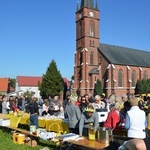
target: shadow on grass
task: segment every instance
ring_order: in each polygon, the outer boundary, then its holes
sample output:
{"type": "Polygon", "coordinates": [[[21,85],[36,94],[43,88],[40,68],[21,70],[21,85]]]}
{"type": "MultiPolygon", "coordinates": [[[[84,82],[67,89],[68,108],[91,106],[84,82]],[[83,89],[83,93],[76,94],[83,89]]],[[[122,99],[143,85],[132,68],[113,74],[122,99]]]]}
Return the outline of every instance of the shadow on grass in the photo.
{"type": "MultiPolygon", "coordinates": [[[[48,150],[58,150],[61,148],[54,143],[54,142],[47,140],[40,139],[38,138],[39,139],[35,138],[37,139],[32,138],[32,140],[36,140],[38,145],[42,147],[46,147],[50,149],[48,150]]],[[[3,132],[8,133],[11,137],[13,140],[13,133],[16,132],[11,129],[7,127],[0,126],[0,128],[2,131],[3,132]]],[[[23,128],[21,129],[26,129],[24,128],[23,128]]]]}

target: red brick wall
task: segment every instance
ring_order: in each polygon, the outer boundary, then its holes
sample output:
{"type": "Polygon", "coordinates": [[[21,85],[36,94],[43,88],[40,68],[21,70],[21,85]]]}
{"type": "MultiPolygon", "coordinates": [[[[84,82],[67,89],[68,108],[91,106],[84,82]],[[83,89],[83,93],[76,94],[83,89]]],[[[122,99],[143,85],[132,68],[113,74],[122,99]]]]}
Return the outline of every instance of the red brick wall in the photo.
{"type": "Polygon", "coordinates": [[[147,78],[149,78],[150,72],[150,68],[142,68],[142,72],[141,69],[137,66],[131,66],[127,67],[126,65],[113,64],[113,65],[109,62],[107,60],[98,50],[99,44],[100,43],[99,38],[99,15],[100,17],[99,11],[93,10],[91,10],[87,8],[83,8],[80,12],[76,13],[76,50],[75,59],[74,74],[74,78],[73,91],[75,94],[77,90],[80,89],[80,95],[85,95],[83,94],[89,93],[93,94],[94,85],[96,80],[100,79],[104,88],[104,91],[107,97],[111,94],[115,92],[118,96],[121,96],[126,93],[134,93],[134,88],[136,87],[132,87],[132,82],[128,81],[133,79],[131,75],[133,70],[135,71],[135,82],[139,79],[143,79],[143,74],[146,70],[147,74],[147,78]],[[95,33],[94,37],[90,37],[89,35],[89,31],[90,21],[94,21],[93,22],[95,26],[95,33]],[[123,85],[122,87],[118,87],[118,75],[119,69],[122,69],[123,76],[122,77],[123,85]],[[89,71],[90,72],[92,68],[99,68],[99,74],[95,74],[89,75],[89,71]],[[91,51],[93,54],[94,60],[92,66],[90,63],[90,55],[91,51]],[[89,11],[93,11],[95,14],[94,18],[89,17],[89,11]],[[80,32],[79,28],[81,23],[82,23],[82,36],[80,36],[79,32],[80,32]],[[79,72],[81,68],[81,77],[82,83],[79,79],[79,72]],[[82,13],[82,18],[78,18],[80,13],[82,13]],[[90,41],[94,42],[93,46],[90,45],[90,41]],[[81,58],[81,52],[83,56],[82,59],[82,63],[80,58],[80,56],[81,58]]]}

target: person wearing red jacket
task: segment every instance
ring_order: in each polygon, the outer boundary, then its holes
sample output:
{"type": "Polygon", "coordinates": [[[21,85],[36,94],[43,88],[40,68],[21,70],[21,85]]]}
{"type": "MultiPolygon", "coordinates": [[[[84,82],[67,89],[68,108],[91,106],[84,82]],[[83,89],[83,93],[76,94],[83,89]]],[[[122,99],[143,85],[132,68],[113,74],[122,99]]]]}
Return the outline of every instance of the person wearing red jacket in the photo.
{"type": "Polygon", "coordinates": [[[107,128],[117,128],[115,127],[119,126],[119,124],[124,122],[124,118],[122,114],[121,115],[120,111],[123,107],[123,103],[121,102],[116,102],[113,109],[109,112],[107,117],[106,121],[105,121],[103,126],[107,128]]]}

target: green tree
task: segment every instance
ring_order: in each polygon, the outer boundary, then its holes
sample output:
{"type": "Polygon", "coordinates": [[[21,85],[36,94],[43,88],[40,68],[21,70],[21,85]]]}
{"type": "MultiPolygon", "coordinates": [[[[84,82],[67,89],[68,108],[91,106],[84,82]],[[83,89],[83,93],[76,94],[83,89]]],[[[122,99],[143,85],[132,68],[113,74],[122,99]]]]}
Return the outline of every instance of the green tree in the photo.
{"type": "Polygon", "coordinates": [[[146,93],[150,93],[150,79],[147,79],[147,84],[148,92],[146,93]]]}
{"type": "Polygon", "coordinates": [[[11,87],[15,88],[16,84],[16,79],[14,78],[9,78],[10,83],[9,83],[11,87]]]}
{"type": "Polygon", "coordinates": [[[56,63],[53,59],[50,63],[48,68],[47,69],[46,74],[43,75],[42,83],[41,83],[39,88],[40,92],[40,94],[42,97],[43,98],[49,98],[49,96],[53,97],[55,95],[59,95],[60,91],[63,91],[63,84],[62,77],[60,73],[60,71],[58,71],[56,63]]]}
{"type": "Polygon", "coordinates": [[[135,94],[142,94],[142,84],[141,80],[137,80],[136,86],[135,89],[135,94]]]}
{"type": "Polygon", "coordinates": [[[98,78],[96,84],[95,82],[94,91],[94,96],[97,95],[101,95],[103,92],[103,88],[100,80],[98,78]]]}
{"type": "Polygon", "coordinates": [[[142,94],[147,94],[148,92],[148,83],[146,79],[142,79],[141,82],[141,90],[142,94]]]}
{"type": "Polygon", "coordinates": [[[24,92],[24,95],[28,97],[28,98],[32,98],[30,97],[35,94],[34,93],[33,91],[28,91],[24,92]]]}
{"type": "Polygon", "coordinates": [[[137,80],[136,86],[135,89],[135,94],[148,94],[150,91],[150,79],[145,80],[147,79],[143,79],[141,80],[137,80]]]}

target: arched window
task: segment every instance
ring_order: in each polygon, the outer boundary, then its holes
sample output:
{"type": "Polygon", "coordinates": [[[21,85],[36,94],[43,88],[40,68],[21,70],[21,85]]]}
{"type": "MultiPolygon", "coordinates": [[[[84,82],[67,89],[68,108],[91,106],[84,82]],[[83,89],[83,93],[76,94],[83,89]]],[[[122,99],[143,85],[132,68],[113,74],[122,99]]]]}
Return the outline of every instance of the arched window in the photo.
{"type": "Polygon", "coordinates": [[[147,79],[147,72],[145,71],[144,70],[143,79],[147,79]]]}
{"type": "Polygon", "coordinates": [[[92,20],[90,23],[90,36],[93,37],[94,35],[95,30],[94,26],[94,22],[92,20]]]}
{"type": "Polygon", "coordinates": [[[92,46],[92,41],[90,39],[90,46],[92,46]]]}
{"type": "Polygon", "coordinates": [[[93,65],[93,52],[91,52],[90,55],[90,64],[93,65]]]}
{"type": "Polygon", "coordinates": [[[119,69],[118,76],[118,87],[123,87],[123,73],[122,69],[119,69]]]}
{"type": "Polygon", "coordinates": [[[100,59],[102,59],[100,55],[98,58],[98,63],[101,64],[102,60],[100,59]]]}
{"type": "Polygon", "coordinates": [[[131,75],[132,81],[132,87],[135,87],[135,83],[136,85],[135,80],[135,73],[136,75],[135,70],[133,70],[131,75]]]}
{"type": "Polygon", "coordinates": [[[81,51],[80,53],[80,59],[79,57],[80,61],[80,66],[83,62],[83,55],[81,51]]]}
{"type": "Polygon", "coordinates": [[[93,47],[95,45],[93,40],[93,47]]]}

